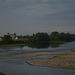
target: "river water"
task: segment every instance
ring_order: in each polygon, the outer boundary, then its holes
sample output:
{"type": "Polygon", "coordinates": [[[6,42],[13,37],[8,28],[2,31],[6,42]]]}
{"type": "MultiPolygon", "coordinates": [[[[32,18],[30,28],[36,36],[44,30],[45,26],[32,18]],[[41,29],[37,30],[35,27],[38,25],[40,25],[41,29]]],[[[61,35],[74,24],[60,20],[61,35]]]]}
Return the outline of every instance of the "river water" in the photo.
{"type": "MultiPolygon", "coordinates": [[[[43,58],[50,58],[54,56],[55,55],[46,55],[44,56],[40,56],[28,58],[13,59],[10,59],[0,60],[0,72],[2,72],[8,75],[75,75],[75,70],[62,69],[56,68],[44,67],[36,66],[32,66],[26,63],[26,61],[31,60],[43,58]]],[[[8,48],[3,48],[5,49],[1,48],[0,50],[5,50],[9,51],[5,53],[0,53],[0,58],[3,57],[11,56],[15,55],[26,54],[31,53],[46,52],[64,52],[71,51],[71,49],[75,49],[75,42],[71,42],[67,43],[61,44],[60,45],[59,47],[51,47],[45,48],[41,49],[43,48],[39,49],[35,48],[31,48],[27,46],[22,47],[8,48]]]]}

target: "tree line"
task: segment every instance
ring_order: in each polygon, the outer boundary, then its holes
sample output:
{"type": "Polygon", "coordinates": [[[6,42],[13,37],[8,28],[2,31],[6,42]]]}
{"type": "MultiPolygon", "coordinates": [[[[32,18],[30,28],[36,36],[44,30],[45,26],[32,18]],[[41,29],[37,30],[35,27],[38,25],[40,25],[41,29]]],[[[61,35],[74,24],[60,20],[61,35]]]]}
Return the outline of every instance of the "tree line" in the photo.
{"type": "Polygon", "coordinates": [[[74,41],[75,40],[75,36],[73,34],[67,33],[62,32],[62,33],[57,32],[53,32],[49,35],[50,34],[46,33],[41,32],[43,33],[39,32],[35,34],[33,34],[33,35],[26,38],[25,40],[26,42],[39,43],[53,41],[63,41],[67,42],[74,41]]]}
{"type": "Polygon", "coordinates": [[[12,39],[9,35],[5,35],[2,37],[2,41],[0,41],[0,45],[13,44],[21,44],[25,42],[22,40],[12,40],[12,39]]]}
{"type": "Polygon", "coordinates": [[[75,41],[75,34],[66,33],[62,32],[62,33],[57,32],[53,32],[50,34],[42,32],[39,32],[30,36],[29,35],[25,36],[18,36],[19,38],[23,38],[23,40],[18,40],[20,39],[16,40],[12,40],[10,36],[8,35],[4,35],[2,38],[2,42],[1,40],[0,44],[18,44],[16,43],[20,44],[31,43],[40,43],[54,41],[67,41],[65,42],[75,41]]]}

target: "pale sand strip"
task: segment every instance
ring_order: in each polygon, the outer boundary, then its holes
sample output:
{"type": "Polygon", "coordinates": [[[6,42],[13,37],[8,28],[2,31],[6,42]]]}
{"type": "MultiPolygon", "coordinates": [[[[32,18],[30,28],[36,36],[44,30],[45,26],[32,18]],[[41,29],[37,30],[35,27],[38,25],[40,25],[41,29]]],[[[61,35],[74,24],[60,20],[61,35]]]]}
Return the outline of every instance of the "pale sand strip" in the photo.
{"type": "Polygon", "coordinates": [[[47,55],[60,55],[71,54],[69,55],[74,54],[75,54],[74,52],[44,52],[42,53],[38,53],[26,54],[13,56],[1,58],[0,59],[10,59],[23,58],[34,57],[38,56],[47,55]]]}

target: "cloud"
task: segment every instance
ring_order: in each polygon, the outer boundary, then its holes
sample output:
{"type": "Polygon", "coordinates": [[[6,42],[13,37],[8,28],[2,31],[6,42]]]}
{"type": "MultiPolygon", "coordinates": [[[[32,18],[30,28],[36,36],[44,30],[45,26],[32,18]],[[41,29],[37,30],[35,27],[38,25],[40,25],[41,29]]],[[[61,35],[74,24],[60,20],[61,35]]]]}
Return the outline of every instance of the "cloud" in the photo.
{"type": "Polygon", "coordinates": [[[57,30],[62,31],[60,30],[65,31],[69,31],[73,32],[72,31],[74,32],[75,22],[75,0],[0,0],[0,32],[6,33],[9,29],[12,32],[22,33],[24,34],[24,33],[28,34],[27,33],[29,34],[34,32],[43,31],[48,32],[57,30]],[[62,28],[63,25],[63,30],[62,28]],[[73,30],[72,29],[73,27],[73,30]]]}

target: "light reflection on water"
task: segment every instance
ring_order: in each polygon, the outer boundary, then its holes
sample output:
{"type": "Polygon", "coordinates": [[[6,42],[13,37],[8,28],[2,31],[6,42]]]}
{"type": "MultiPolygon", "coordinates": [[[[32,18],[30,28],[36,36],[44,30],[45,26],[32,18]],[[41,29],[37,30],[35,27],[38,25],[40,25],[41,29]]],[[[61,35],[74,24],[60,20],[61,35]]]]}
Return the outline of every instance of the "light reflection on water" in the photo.
{"type": "Polygon", "coordinates": [[[50,47],[46,48],[41,49],[43,48],[39,49],[35,48],[31,48],[27,46],[21,47],[17,47],[9,49],[10,48],[6,49],[2,49],[0,50],[5,50],[9,51],[5,53],[1,53],[0,56],[1,57],[11,56],[15,55],[24,54],[34,53],[41,52],[62,52],[71,51],[71,49],[75,49],[75,42],[70,42],[68,43],[62,44],[61,43],[59,47],[52,47],[54,48],[50,47]]]}

